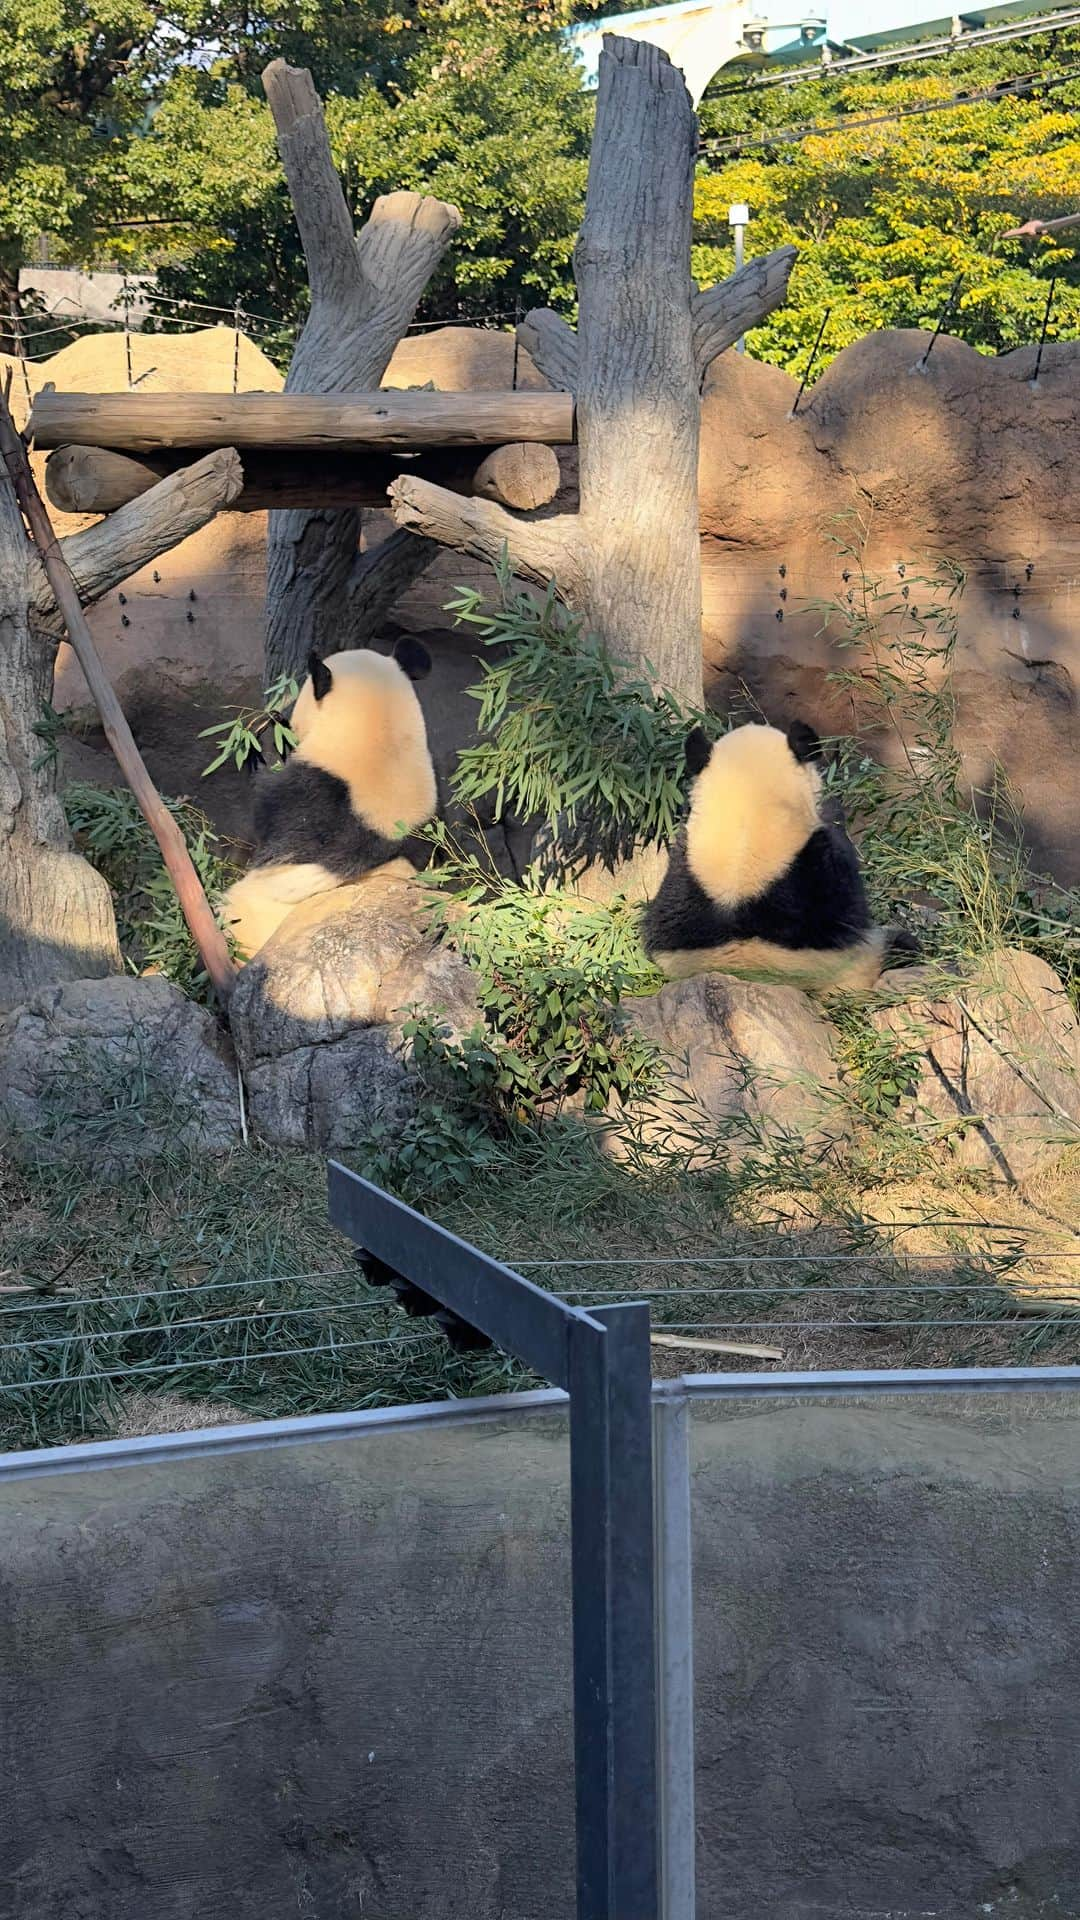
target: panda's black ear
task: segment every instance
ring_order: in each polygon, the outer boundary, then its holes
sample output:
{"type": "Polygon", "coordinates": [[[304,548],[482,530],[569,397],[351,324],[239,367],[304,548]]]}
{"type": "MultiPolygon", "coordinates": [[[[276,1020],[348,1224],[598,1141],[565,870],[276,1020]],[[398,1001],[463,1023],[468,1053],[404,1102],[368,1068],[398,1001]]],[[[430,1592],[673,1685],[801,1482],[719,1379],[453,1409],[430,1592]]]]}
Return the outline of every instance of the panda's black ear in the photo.
{"type": "Polygon", "coordinates": [[[709,762],[712,751],[712,743],[703,729],[696,726],[687,737],[685,749],[686,766],[691,775],[696,776],[702,772],[709,762]]]}
{"type": "Polygon", "coordinates": [[[333,680],[331,672],[322,657],[313,649],[309,654],[307,664],[308,673],[311,680],[313,693],[316,701],[320,702],[330,690],[333,680]]]}
{"type": "Polygon", "coordinates": [[[403,634],[395,643],[392,657],[412,681],[420,680],[430,673],[432,666],[432,658],[425,646],[415,637],[403,634]]]}
{"type": "Polygon", "coordinates": [[[789,727],[787,737],[789,747],[796,760],[803,763],[820,758],[822,754],[822,742],[814,729],[802,721],[795,721],[789,727]]]}

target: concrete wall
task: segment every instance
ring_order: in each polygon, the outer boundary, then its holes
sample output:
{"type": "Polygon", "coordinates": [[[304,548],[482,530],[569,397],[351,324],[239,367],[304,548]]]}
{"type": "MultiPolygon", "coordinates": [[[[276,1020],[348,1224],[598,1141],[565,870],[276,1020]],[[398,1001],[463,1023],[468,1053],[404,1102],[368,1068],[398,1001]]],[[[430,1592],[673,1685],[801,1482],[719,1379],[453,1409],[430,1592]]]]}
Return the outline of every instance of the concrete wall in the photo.
{"type": "MultiPolygon", "coordinates": [[[[569,1920],[573,1911],[567,1452],[563,1415],[537,1411],[471,1425],[408,1426],[254,1450],[214,1456],[188,1436],[188,1457],[155,1458],[156,1441],[139,1443],[128,1465],[0,1479],[0,1914],[21,1920],[427,1920],[569,1920]]],[[[1055,1395],[835,1404],[749,1401],[694,1414],[700,1920],[933,1920],[1080,1915],[1076,1769],[1080,1399],[1055,1395]]]]}

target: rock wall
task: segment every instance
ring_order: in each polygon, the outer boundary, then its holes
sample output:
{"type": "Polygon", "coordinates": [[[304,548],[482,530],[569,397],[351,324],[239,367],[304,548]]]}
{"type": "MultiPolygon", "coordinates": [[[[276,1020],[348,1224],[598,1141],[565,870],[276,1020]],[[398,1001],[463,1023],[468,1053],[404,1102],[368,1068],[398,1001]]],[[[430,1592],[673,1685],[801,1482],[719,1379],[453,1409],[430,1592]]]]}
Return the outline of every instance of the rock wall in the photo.
{"type": "MultiPolygon", "coordinates": [[[[824,632],[820,601],[842,602],[857,584],[837,542],[865,530],[865,567],[896,582],[947,558],[966,570],[955,665],[960,741],[972,782],[981,787],[999,763],[1023,799],[1035,856],[1064,879],[1080,880],[1080,792],[1069,774],[1080,752],[1080,634],[1080,343],[1049,343],[1034,384],[1034,348],[991,360],[949,337],[938,338],[928,361],[926,333],[876,333],[842,352],[792,415],[797,384],[779,369],[730,352],[715,363],[703,402],[700,478],[706,678],[710,697],[720,705],[750,694],[775,721],[797,712],[837,730],[851,725],[851,696],[830,684],[830,673],[854,663],[824,632]]],[[[251,696],[260,684],[265,517],[230,515],[204,530],[93,610],[93,628],[157,776],[176,791],[197,785],[205,748],[193,738],[227,703],[251,696]]],[[[449,327],[405,339],[391,362],[387,384],[463,390],[544,384],[509,334],[449,327]]],[[[144,335],[131,344],[147,387],[230,388],[236,336],[227,328],[181,338],[144,335]]],[[[126,386],[125,343],[111,334],[79,343],[36,372],[76,391],[126,386]]],[[[445,603],[457,584],[491,585],[482,566],[448,553],[403,598],[395,617],[414,629],[445,625],[445,603]]],[[[451,745],[469,716],[467,647],[426,683],[429,721],[451,745]]],[[[257,348],[242,340],[239,386],[278,387],[281,378],[257,348]]],[[[221,776],[200,791],[227,825],[243,816],[240,787],[221,776]]],[[[62,656],[57,697],[60,708],[83,705],[86,693],[73,661],[62,656]]],[[[561,455],[565,484],[552,512],[575,504],[576,454],[561,455]]],[[[364,541],[384,537],[388,516],[365,515],[364,541]]]]}

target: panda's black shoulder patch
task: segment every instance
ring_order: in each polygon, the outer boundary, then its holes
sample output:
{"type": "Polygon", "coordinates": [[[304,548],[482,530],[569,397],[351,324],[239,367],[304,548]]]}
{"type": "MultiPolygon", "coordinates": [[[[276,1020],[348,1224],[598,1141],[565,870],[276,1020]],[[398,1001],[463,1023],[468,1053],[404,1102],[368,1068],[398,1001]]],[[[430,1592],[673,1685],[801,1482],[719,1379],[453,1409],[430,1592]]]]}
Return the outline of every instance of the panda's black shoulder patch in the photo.
{"type": "Polygon", "coordinates": [[[685,745],[685,759],[688,772],[694,777],[701,773],[708,764],[711,757],[713,744],[703,728],[695,726],[687,737],[685,745]]]}
{"type": "Polygon", "coordinates": [[[254,830],[256,845],[252,866],[317,863],[345,884],[403,854],[418,867],[426,866],[431,853],[427,843],[412,836],[400,841],[381,834],[352,809],[348,785],[338,777],[294,758],[282,768],[257,775],[254,805],[254,830]]]}

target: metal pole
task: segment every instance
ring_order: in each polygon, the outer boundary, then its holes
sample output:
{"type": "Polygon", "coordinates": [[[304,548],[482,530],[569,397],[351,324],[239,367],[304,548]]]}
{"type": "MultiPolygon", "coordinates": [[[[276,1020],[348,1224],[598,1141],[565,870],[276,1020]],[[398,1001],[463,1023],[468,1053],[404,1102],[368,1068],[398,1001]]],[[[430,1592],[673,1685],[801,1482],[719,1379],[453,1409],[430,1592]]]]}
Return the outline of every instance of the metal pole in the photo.
{"type": "Polygon", "coordinates": [[[823,318],[817,335],[791,411],[791,419],[797,415],[799,404],[807,385],[811,372],[824,337],[825,332],[831,313],[831,309],[827,309],[823,318]]]}
{"type": "Polygon", "coordinates": [[[659,1920],[658,1819],[649,1318],[644,1302],[597,1310],[603,1332],[584,1325],[570,1328],[572,1562],[578,1920],[659,1920]]]}
{"type": "Polygon", "coordinates": [[[614,1788],[612,1742],[612,1648],[610,1422],[607,1331],[576,1324],[568,1328],[570,1431],[574,1730],[577,1878],[576,1920],[617,1920],[612,1900],[614,1788]]]}
{"type": "Polygon", "coordinates": [[[655,1515],[658,1672],[658,1758],[660,1810],[661,1920],[696,1920],[692,1543],[690,1488],[690,1407],[683,1396],[654,1401],[655,1515]]]}
{"type": "MultiPolygon", "coordinates": [[[[734,255],[735,273],[739,272],[744,264],[744,244],[746,227],[749,221],[749,206],[744,203],[736,203],[729,206],[728,220],[734,235],[734,255]]],[[[736,342],[736,351],[741,354],[745,353],[745,336],[740,336],[736,342]]]]}
{"type": "Polygon", "coordinates": [[[122,294],[124,318],[124,331],[127,383],[129,390],[133,385],[130,316],[130,299],[126,274],[123,281],[122,294]]]}
{"type": "Polygon", "coordinates": [[[917,370],[925,369],[934,346],[953,309],[963,283],[963,275],[959,275],[956,279],[943,309],[936,324],[925,353],[917,364],[917,370]]]}
{"type": "Polygon", "coordinates": [[[655,1602],[650,1317],[647,1303],[637,1302],[595,1309],[595,1317],[605,1325],[608,1357],[610,1539],[613,1610],[611,1643],[614,1847],[612,1885],[615,1920],[659,1920],[659,1798],[657,1778],[655,1602]]]}

